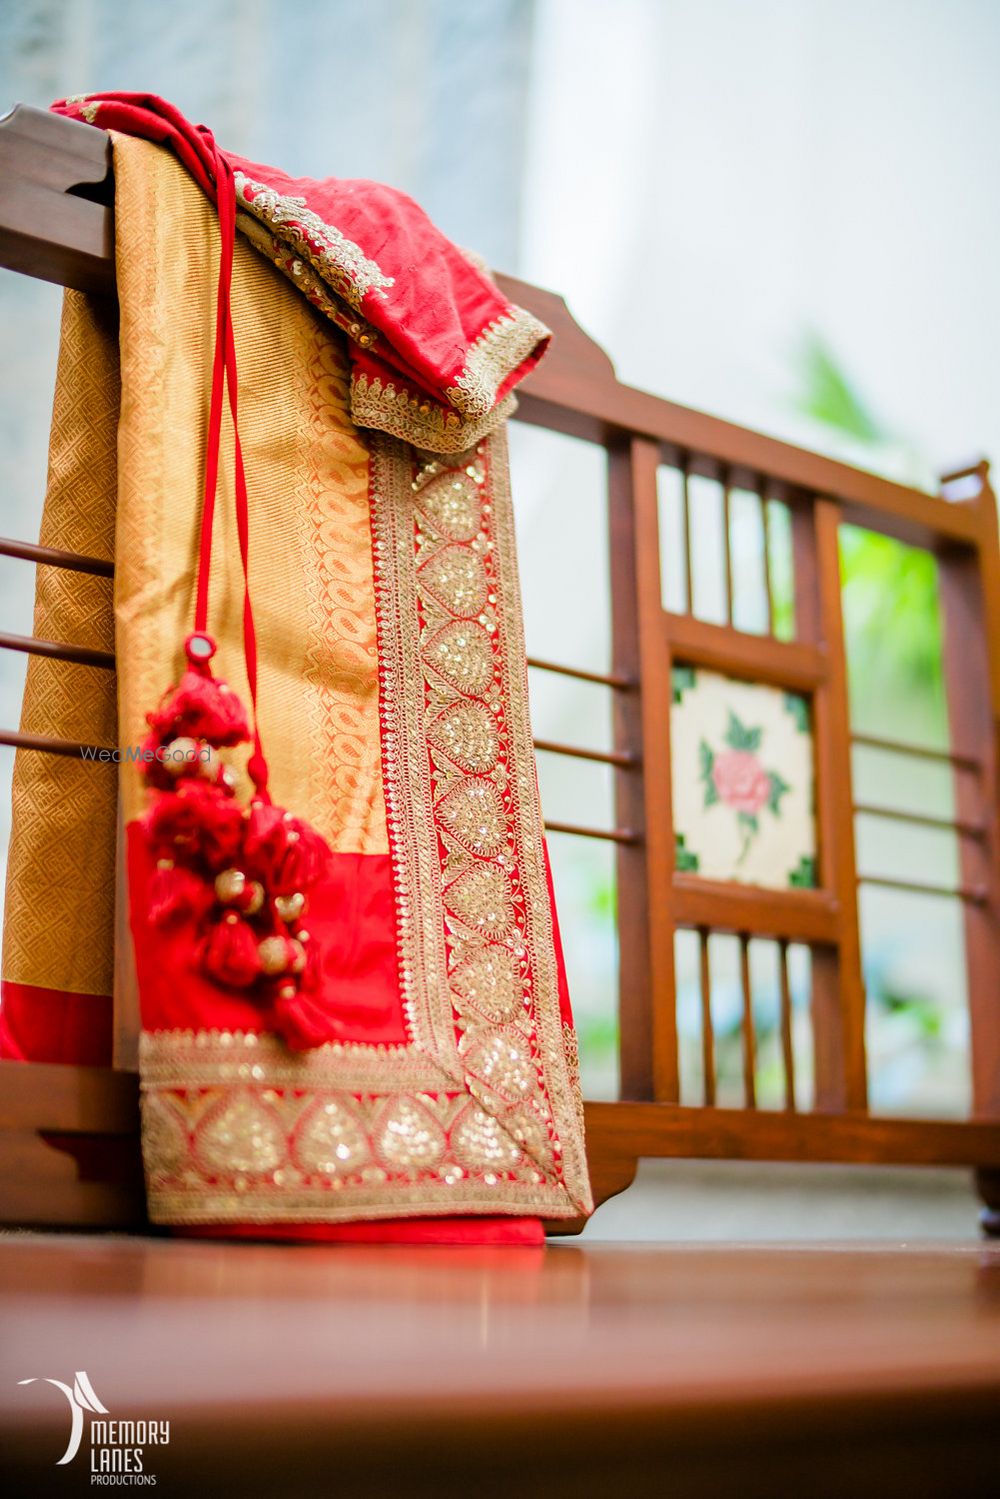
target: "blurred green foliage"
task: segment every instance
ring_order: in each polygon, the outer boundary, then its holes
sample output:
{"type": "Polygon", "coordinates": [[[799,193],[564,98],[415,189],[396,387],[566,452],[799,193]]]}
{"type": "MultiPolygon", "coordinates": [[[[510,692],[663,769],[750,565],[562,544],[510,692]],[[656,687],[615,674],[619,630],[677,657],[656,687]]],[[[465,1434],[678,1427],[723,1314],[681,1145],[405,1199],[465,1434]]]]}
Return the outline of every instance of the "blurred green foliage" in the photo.
{"type": "MultiPolygon", "coordinates": [[[[857,527],[841,527],[841,574],[852,715],[858,727],[875,717],[895,716],[900,706],[917,710],[920,721],[929,729],[935,721],[944,722],[944,700],[941,667],[941,629],[936,562],[931,553],[857,527]]],[[[871,450],[871,468],[879,468],[879,454],[891,446],[915,449],[879,421],[824,339],[814,331],[803,338],[797,359],[797,393],[792,400],[794,408],[851,441],[871,450]]]]}

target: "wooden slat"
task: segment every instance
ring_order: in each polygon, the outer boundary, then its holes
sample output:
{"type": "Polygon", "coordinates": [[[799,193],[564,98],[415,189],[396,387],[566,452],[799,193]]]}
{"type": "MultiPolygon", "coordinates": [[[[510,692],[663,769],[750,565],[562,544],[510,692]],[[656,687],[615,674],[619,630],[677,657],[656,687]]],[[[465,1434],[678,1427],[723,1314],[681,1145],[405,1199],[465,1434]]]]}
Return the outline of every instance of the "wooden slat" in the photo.
{"type": "Polygon", "coordinates": [[[616,674],[641,681],[641,692],[616,695],[614,706],[615,748],[642,761],[643,773],[616,772],[616,819],[621,826],[642,830],[642,844],[618,849],[620,1061],[622,1095],[676,1100],[679,1096],[674,969],[674,920],[671,909],[673,846],[669,749],[670,711],[670,657],[662,622],[657,479],[660,451],[652,444],[638,441],[612,449],[609,455],[609,496],[613,654],[616,674]]]}
{"type": "Polygon", "coordinates": [[[899,877],[860,873],[857,878],[858,884],[871,886],[931,897],[955,899],[976,905],[984,905],[988,899],[988,887],[984,884],[973,886],[953,886],[924,881],[914,881],[899,877]]]}
{"type": "Polygon", "coordinates": [[[953,750],[916,744],[884,736],[880,736],[852,731],[851,738],[853,745],[885,752],[923,759],[977,772],[981,769],[982,762],[977,756],[953,750]]]}
{"type": "Polygon", "coordinates": [[[827,500],[816,500],[799,540],[799,555],[811,548],[814,555],[812,584],[816,599],[814,624],[829,661],[829,679],[814,695],[814,731],[820,883],[834,895],[839,905],[835,952],[817,956],[813,969],[813,1029],[815,1053],[815,1095],[818,1109],[864,1109],[867,1096],[865,1045],[865,994],[862,976],[854,835],[848,688],[841,599],[839,544],[840,507],[827,500]]]}
{"type": "Polygon", "coordinates": [[[114,670],[115,658],[113,653],[86,647],[29,636],[24,636],[7,632],[0,632],[0,648],[109,670],[114,670]]]}
{"type": "Polygon", "coordinates": [[[953,779],[956,815],[961,819],[985,821],[984,838],[959,840],[959,864],[962,887],[979,892],[980,899],[963,902],[966,980],[971,1026],[970,1046],[974,1106],[979,1113],[1000,1117],[1000,1020],[996,1001],[1000,984],[1000,637],[1000,543],[995,500],[983,473],[983,487],[973,504],[983,531],[982,571],[970,557],[948,552],[939,558],[939,589],[942,611],[944,672],[949,713],[950,737],[954,755],[982,767],[976,780],[961,771],[958,759],[953,779]]]}
{"type": "Polygon", "coordinates": [[[103,747],[84,744],[78,741],[63,740],[16,730],[0,729],[0,745],[31,750],[71,758],[91,758],[91,751],[94,756],[94,763],[100,763],[95,757],[103,747]]]}
{"type": "Polygon", "coordinates": [[[770,512],[765,481],[757,491],[758,496],[762,542],[763,576],[766,612],[767,631],[768,637],[774,637],[775,631],[774,605],[771,566],[771,535],[770,512]]]}
{"type": "Polygon", "coordinates": [[[545,819],[545,828],[547,832],[565,834],[613,842],[624,845],[635,845],[641,841],[640,835],[631,829],[625,828],[604,829],[591,826],[545,819]]]}
{"type": "Polygon", "coordinates": [[[694,614],[694,583],[689,462],[688,456],[684,455],[680,468],[682,492],[683,544],[685,587],[685,610],[688,615],[694,614]]]}
{"type": "Polygon", "coordinates": [[[780,641],[772,637],[758,636],[684,615],[665,613],[663,619],[673,659],[752,682],[763,682],[791,691],[807,694],[815,690],[826,678],[828,665],[825,651],[813,644],[780,641]]]}
{"type": "Polygon", "coordinates": [[[574,679],[612,688],[621,691],[632,690],[636,685],[636,680],[622,673],[601,673],[588,669],[560,663],[554,663],[547,660],[529,656],[527,662],[528,667],[551,673],[568,676],[574,679]]]}
{"type": "Polygon", "coordinates": [[[65,570],[112,578],[114,574],[114,562],[63,550],[35,544],[12,538],[0,538],[0,555],[56,567],[65,570]]]}
{"type": "Polygon", "coordinates": [[[618,751],[604,751],[542,739],[535,739],[533,743],[535,750],[562,756],[607,764],[622,768],[634,768],[638,763],[637,757],[629,753],[618,751]]]}
{"type": "Polygon", "coordinates": [[[715,1104],[716,1092],[716,1076],[713,1015],[711,1001],[711,978],[709,940],[709,930],[701,926],[698,930],[699,956],[699,975],[701,1014],[703,1076],[703,1092],[704,1104],[710,1107],[715,1104]]]}
{"type": "Polygon", "coordinates": [[[835,943],[838,931],[838,904],[828,892],[820,890],[776,890],[701,880],[698,876],[677,873],[674,877],[673,904],[674,918],[679,925],[696,928],[702,925],[714,930],[813,943],[835,943]]]}
{"type": "Polygon", "coordinates": [[[0,120],[0,266],[86,292],[115,295],[113,212],[111,208],[110,137],[91,127],[21,105],[0,120]],[[104,202],[91,201],[80,193],[102,195],[104,202]]]}
{"type": "Polygon", "coordinates": [[[669,1106],[645,1102],[612,1103],[590,1102],[585,1106],[588,1146],[591,1136],[610,1157],[670,1157],[911,1164],[1000,1167],[1000,1123],[879,1118],[861,1112],[793,1114],[778,1110],[710,1109],[699,1106],[669,1106]]]}
{"type": "Polygon", "coordinates": [[[793,1034],[793,1010],[788,968],[788,943],[782,939],[778,945],[780,1012],[780,1024],[785,1092],[785,1108],[793,1113],[796,1108],[796,1094],[793,1034]]]}
{"type": "Polygon", "coordinates": [[[724,585],[726,612],[726,623],[731,627],[734,622],[734,584],[732,546],[732,526],[731,481],[729,473],[725,472],[722,479],[722,510],[724,585]]]}
{"type": "Polygon", "coordinates": [[[952,818],[870,803],[856,803],[854,807],[855,815],[866,816],[955,833],[962,836],[981,839],[986,835],[987,825],[981,818],[974,819],[952,818]]]}
{"type": "Polygon", "coordinates": [[[742,1011],[741,1025],[744,1093],[744,1108],[751,1110],[756,1109],[756,1055],[752,984],[749,960],[749,937],[744,933],[740,933],[740,968],[742,1011]]]}

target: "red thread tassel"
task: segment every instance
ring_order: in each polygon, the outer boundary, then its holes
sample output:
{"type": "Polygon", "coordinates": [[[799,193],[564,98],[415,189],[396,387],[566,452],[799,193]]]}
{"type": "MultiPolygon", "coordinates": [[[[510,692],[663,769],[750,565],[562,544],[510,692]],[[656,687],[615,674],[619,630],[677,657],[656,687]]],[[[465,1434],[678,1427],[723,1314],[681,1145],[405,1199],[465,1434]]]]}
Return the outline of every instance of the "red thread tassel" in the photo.
{"type": "Polygon", "coordinates": [[[246,712],[238,696],[227,685],[200,671],[186,670],[177,687],[169,691],[158,709],[148,715],[148,723],[165,740],[183,736],[206,740],[215,747],[232,747],[250,738],[246,712]]]}
{"type": "Polygon", "coordinates": [[[244,857],[247,869],[275,895],[285,895],[308,890],[320,878],[330,857],[330,850],[325,840],[314,829],[275,806],[257,802],[252,805],[244,843],[244,857]]]}
{"type": "Polygon", "coordinates": [[[236,863],[245,827],[241,806],[220,788],[197,781],[185,781],[177,785],[176,791],[158,797],[149,812],[147,825],[153,851],[156,856],[187,860],[202,858],[215,873],[236,863]]]}
{"type": "Polygon", "coordinates": [[[204,881],[189,870],[168,860],[159,860],[150,884],[149,899],[149,917],[153,925],[164,927],[177,919],[206,911],[211,903],[211,891],[206,888],[204,881]]]}
{"type": "Polygon", "coordinates": [[[330,1015],[309,993],[298,990],[295,994],[282,997],[279,992],[272,1005],[270,1023],[291,1049],[301,1051],[312,1049],[336,1039],[338,1027],[330,1015]]]}
{"type": "Polygon", "coordinates": [[[202,948],[202,964],[206,972],[219,983],[227,987],[244,988],[254,983],[261,971],[257,936],[247,922],[231,914],[211,926],[202,948]]]}

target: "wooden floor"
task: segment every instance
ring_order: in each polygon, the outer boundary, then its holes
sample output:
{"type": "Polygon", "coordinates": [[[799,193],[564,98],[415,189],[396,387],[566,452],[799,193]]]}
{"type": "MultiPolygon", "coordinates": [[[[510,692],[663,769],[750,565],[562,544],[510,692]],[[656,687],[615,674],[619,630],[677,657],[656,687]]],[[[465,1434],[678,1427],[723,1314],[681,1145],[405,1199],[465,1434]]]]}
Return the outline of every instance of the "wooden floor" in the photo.
{"type": "Polygon", "coordinates": [[[1000,1247],[829,1246],[821,1248],[582,1246],[495,1250],[228,1246],[158,1239],[10,1235],[0,1238],[0,1463],[7,1493],[74,1493],[90,1487],[88,1435],[70,1467],[54,1467],[68,1440],[71,1412],[61,1391],[25,1378],[72,1380],[83,1369],[112,1419],[170,1419],[170,1446],[145,1448],[145,1468],[157,1474],[157,1494],[436,1495],[716,1495],[727,1496],[987,1495],[1000,1490],[1000,1247]]]}

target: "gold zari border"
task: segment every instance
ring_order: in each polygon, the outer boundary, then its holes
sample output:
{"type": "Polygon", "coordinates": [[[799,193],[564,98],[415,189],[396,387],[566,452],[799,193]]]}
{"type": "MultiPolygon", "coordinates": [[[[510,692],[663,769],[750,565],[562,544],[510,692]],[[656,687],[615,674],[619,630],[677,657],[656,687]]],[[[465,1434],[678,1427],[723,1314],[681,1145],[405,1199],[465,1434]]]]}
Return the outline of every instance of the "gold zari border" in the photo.
{"type": "Polygon", "coordinates": [[[523,662],[525,654],[505,437],[501,432],[457,459],[420,462],[388,437],[373,440],[372,500],[386,799],[396,885],[404,1001],[416,1043],[464,1077],[466,1087],[547,1174],[554,1170],[565,1192],[560,1217],[588,1212],[592,1206],[576,1084],[564,1045],[553,926],[523,662]],[[495,730],[496,748],[476,761],[462,745],[470,713],[495,730]]]}
{"type": "Polygon", "coordinates": [[[551,338],[551,330],[531,313],[515,304],[510,304],[510,311],[488,325],[478,336],[467,352],[465,365],[452,387],[445,392],[454,408],[468,417],[483,416],[493,410],[500,387],[513,371],[527,359],[540,343],[551,338]]]}
{"type": "Polygon", "coordinates": [[[494,408],[479,416],[466,419],[428,400],[422,395],[415,395],[404,387],[360,374],[353,376],[351,390],[351,413],[359,425],[370,427],[418,447],[424,447],[443,454],[462,454],[479,441],[501,427],[516,409],[516,398],[510,393],[494,408]]]}
{"type": "Polygon", "coordinates": [[[565,1213],[565,1193],[553,1175],[546,1176],[509,1137],[502,1126],[466,1092],[439,1085],[429,1091],[419,1085],[437,1072],[430,1059],[415,1048],[327,1047],[296,1057],[273,1037],[238,1033],[161,1032],[142,1036],[141,1052],[143,1140],[150,1218],[157,1223],[238,1223],[329,1222],[416,1215],[468,1213],[565,1213]]]}
{"type": "Polygon", "coordinates": [[[335,226],[328,224],[307,207],[305,198],[283,195],[237,171],[234,178],[237,203],[300,253],[349,305],[359,310],[364,297],[371,292],[381,292],[394,285],[394,278],[384,274],[376,263],[367,257],[362,249],[335,226]]]}

